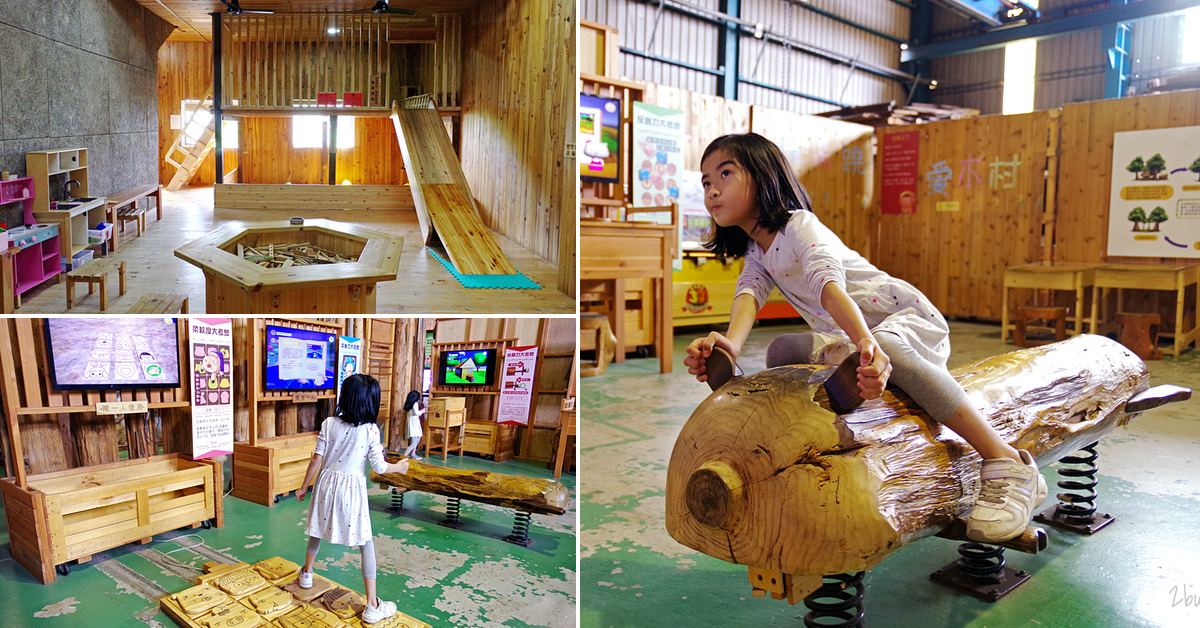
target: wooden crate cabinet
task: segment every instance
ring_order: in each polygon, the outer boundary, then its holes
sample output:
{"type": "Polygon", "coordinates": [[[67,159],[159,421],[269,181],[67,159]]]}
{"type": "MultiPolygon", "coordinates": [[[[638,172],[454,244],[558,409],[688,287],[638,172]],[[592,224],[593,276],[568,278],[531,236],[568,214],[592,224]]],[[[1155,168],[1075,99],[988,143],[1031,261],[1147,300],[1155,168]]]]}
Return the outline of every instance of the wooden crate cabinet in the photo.
{"type": "Polygon", "coordinates": [[[234,443],[233,484],[233,495],[265,506],[272,506],[279,496],[300,488],[308,465],[315,448],[318,432],[309,432],[294,435],[258,440],[256,444],[234,443]]]}
{"type": "Polygon", "coordinates": [[[96,553],[184,526],[196,527],[211,520],[220,526],[223,494],[220,462],[193,461],[180,453],[151,457],[30,476],[25,490],[12,478],[6,478],[0,484],[8,520],[13,558],[45,585],[56,580],[55,566],[74,560],[85,563],[96,553]]]}
{"type": "Polygon", "coordinates": [[[464,449],[465,397],[439,397],[431,398],[424,438],[426,455],[441,453],[444,461],[448,458],[448,453],[455,450],[461,456],[464,449]]]}
{"type": "Polygon", "coordinates": [[[463,431],[463,447],[465,452],[475,453],[490,456],[494,456],[496,452],[498,424],[491,422],[468,421],[463,431]]]}

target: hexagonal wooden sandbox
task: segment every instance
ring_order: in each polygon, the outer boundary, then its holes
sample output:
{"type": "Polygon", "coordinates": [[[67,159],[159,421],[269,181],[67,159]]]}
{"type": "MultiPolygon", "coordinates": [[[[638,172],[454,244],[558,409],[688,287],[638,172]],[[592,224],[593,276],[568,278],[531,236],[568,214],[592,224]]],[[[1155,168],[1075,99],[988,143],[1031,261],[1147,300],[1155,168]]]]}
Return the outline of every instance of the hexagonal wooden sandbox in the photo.
{"type": "Polygon", "coordinates": [[[174,250],[176,256],[203,269],[206,281],[206,312],[228,314],[283,313],[375,314],[375,283],[396,279],[403,241],[400,237],[346,223],[320,219],[310,220],[299,226],[286,221],[232,223],[174,250]],[[356,260],[351,262],[308,265],[269,269],[237,256],[237,246],[261,248],[277,245],[309,243],[356,260]]]}

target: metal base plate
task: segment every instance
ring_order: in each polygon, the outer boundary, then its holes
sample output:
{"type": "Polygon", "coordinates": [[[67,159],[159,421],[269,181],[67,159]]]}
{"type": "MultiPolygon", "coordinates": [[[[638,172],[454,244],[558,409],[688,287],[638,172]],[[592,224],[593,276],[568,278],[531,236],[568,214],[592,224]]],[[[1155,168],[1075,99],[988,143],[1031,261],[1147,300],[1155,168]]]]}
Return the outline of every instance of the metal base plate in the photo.
{"type": "Polygon", "coordinates": [[[1115,521],[1115,517],[1107,513],[1094,513],[1089,521],[1086,520],[1082,523],[1067,519],[1058,513],[1057,504],[1044,510],[1033,517],[1034,521],[1073,531],[1080,534],[1091,535],[1115,521]]]}
{"type": "Polygon", "coordinates": [[[1005,566],[999,583],[977,585],[973,578],[962,572],[955,561],[931,574],[930,579],[967,593],[986,602],[996,602],[1019,586],[1031,577],[1027,572],[1015,570],[1005,566]]]}
{"type": "Polygon", "coordinates": [[[508,535],[503,539],[507,542],[526,547],[528,547],[532,544],[533,540],[527,537],[523,538],[513,535],[508,535]]]}

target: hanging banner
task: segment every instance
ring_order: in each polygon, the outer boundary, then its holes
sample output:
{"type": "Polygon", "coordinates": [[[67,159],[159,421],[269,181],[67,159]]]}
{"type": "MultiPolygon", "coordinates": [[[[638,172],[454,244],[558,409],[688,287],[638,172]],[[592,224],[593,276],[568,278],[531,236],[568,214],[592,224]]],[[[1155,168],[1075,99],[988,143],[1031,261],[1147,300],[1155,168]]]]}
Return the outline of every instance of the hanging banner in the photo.
{"type": "Polygon", "coordinates": [[[497,418],[497,423],[528,425],[531,404],[535,393],[533,381],[537,359],[538,346],[512,347],[506,350],[504,365],[502,372],[497,418]]]}
{"type": "Polygon", "coordinates": [[[1113,256],[1179,258],[1200,258],[1200,126],[1114,133],[1107,254],[1113,256]]]}
{"type": "Polygon", "coordinates": [[[232,391],[232,320],[220,318],[187,318],[193,383],[192,408],[192,458],[196,460],[233,453],[233,419],[234,411],[232,391]]]}
{"type": "Polygon", "coordinates": [[[361,372],[362,339],[343,336],[339,336],[337,364],[339,365],[338,372],[336,393],[339,399],[342,383],[351,375],[361,372]]]}
{"type": "Polygon", "coordinates": [[[916,209],[920,131],[883,134],[880,153],[881,175],[881,214],[914,214],[916,209]]]}
{"type": "MultiPolygon", "coordinates": [[[[638,207],[660,206],[679,201],[684,162],[682,152],[684,144],[684,112],[635,101],[633,107],[634,175],[637,181],[632,194],[633,206],[638,207]]],[[[671,219],[667,215],[666,223],[671,219]]]]}

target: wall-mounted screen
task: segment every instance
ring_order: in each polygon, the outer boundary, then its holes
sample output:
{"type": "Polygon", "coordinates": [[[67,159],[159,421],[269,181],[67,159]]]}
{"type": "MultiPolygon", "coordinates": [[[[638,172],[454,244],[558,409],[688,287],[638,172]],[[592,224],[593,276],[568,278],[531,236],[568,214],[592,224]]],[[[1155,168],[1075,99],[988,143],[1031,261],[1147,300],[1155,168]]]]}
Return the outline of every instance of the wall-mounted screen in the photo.
{"type": "Polygon", "coordinates": [[[333,389],[336,385],[336,369],[338,334],[332,333],[267,325],[266,330],[266,360],[264,385],[267,390],[298,390],[333,389]]]}
{"type": "Polygon", "coordinates": [[[580,180],[611,183],[618,183],[618,164],[621,152],[620,139],[620,128],[621,122],[620,101],[585,94],[581,94],[578,140],[579,151],[581,155],[578,159],[580,180]]]}
{"type": "Polygon", "coordinates": [[[468,350],[442,351],[438,373],[438,383],[443,385],[458,386],[490,386],[494,381],[495,373],[498,368],[496,358],[498,353],[493,349],[485,350],[468,350]]]}
{"type": "Polygon", "coordinates": [[[180,387],[179,342],[176,321],[172,318],[48,318],[46,322],[47,346],[50,356],[52,385],[55,390],[107,390],[180,387]]]}

